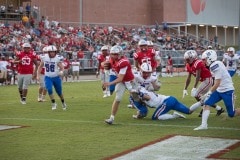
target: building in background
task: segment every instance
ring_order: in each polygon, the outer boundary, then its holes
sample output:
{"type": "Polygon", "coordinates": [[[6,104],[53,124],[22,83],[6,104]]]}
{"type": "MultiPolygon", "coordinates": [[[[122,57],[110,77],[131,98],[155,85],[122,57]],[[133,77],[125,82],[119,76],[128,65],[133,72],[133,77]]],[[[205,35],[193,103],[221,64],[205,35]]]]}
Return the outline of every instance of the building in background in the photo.
{"type": "Polygon", "coordinates": [[[37,8],[38,18],[42,16],[48,17],[49,20],[57,21],[63,24],[70,25],[96,24],[103,25],[119,25],[132,26],[153,25],[157,25],[164,27],[177,34],[188,34],[198,38],[209,39],[225,46],[228,45],[236,45],[240,46],[240,33],[239,29],[240,19],[240,0],[232,0],[228,1],[224,0],[151,0],[0,0],[0,3],[7,5],[11,3],[15,5],[22,5],[25,7],[29,2],[32,9],[37,8]]]}

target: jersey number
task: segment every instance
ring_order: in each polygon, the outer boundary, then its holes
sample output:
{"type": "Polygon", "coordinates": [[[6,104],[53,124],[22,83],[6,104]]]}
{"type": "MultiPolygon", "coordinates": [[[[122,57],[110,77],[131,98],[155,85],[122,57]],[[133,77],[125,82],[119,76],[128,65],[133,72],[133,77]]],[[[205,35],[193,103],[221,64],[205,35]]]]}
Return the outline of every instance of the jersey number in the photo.
{"type": "Polygon", "coordinates": [[[55,65],[53,64],[45,64],[45,68],[46,72],[55,72],[55,65]]]}
{"type": "Polygon", "coordinates": [[[22,65],[30,65],[31,59],[27,57],[23,57],[25,58],[22,58],[22,63],[21,61],[22,65]]]}

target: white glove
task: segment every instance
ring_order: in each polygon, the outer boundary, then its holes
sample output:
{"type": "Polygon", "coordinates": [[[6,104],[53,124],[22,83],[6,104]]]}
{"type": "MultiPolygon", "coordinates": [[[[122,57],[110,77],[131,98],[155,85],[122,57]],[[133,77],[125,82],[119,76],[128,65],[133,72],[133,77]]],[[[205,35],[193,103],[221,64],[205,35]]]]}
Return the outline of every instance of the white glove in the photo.
{"type": "Polygon", "coordinates": [[[61,76],[63,76],[63,71],[59,71],[58,75],[61,76]]]}
{"type": "Polygon", "coordinates": [[[189,95],[188,94],[187,90],[183,90],[183,97],[184,99],[185,95],[189,95]]]}
{"type": "Polygon", "coordinates": [[[196,88],[192,88],[191,92],[191,96],[194,97],[196,96],[197,89],[196,88]]]}

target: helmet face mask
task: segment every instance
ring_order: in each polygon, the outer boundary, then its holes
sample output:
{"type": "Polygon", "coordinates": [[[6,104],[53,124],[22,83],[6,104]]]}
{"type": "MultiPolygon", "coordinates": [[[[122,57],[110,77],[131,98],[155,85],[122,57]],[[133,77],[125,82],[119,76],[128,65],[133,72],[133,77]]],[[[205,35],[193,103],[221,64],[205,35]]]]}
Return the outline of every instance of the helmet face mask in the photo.
{"type": "Polygon", "coordinates": [[[108,51],[109,50],[108,46],[104,45],[106,46],[102,46],[101,49],[101,51],[108,51]]]}
{"type": "MultiPolygon", "coordinates": [[[[118,55],[117,59],[118,59],[123,56],[123,52],[121,47],[117,45],[113,46],[110,50],[110,54],[111,56],[118,55]]],[[[114,58],[114,57],[113,56],[113,58],[114,58]]],[[[116,58],[115,57],[115,59],[116,59],[116,58]]]]}
{"type": "Polygon", "coordinates": [[[194,50],[189,50],[185,52],[184,57],[185,61],[190,64],[192,64],[195,59],[197,59],[197,52],[194,50]]]}
{"type": "Polygon", "coordinates": [[[154,46],[154,45],[152,41],[147,41],[148,47],[149,48],[153,48],[154,46]]]}
{"type": "Polygon", "coordinates": [[[138,45],[142,52],[144,52],[148,50],[148,45],[147,41],[144,40],[144,39],[140,39],[142,40],[139,40],[138,45]]]}
{"type": "Polygon", "coordinates": [[[235,49],[233,47],[229,47],[227,50],[229,56],[233,57],[235,53],[235,49]]]}
{"type": "Polygon", "coordinates": [[[150,64],[148,63],[142,63],[141,67],[140,65],[141,73],[142,77],[145,79],[146,79],[151,76],[152,70],[152,68],[150,64]]]}
{"type": "Polygon", "coordinates": [[[54,46],[52,45],[47,47],[48,54],[50,58],[54,58],[56,56],[57,52],[57,48],[54,46]]]}

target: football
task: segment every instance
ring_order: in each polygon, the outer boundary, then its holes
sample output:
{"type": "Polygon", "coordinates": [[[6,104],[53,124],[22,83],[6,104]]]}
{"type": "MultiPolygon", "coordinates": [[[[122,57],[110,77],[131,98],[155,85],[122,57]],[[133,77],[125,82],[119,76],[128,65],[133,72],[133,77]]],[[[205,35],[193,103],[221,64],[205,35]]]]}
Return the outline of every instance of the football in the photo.
{"type": "Polygon", "coordinates": [[[111,67],[111,63],[109,61],[105,61],[103,65],[103,66],[105,70],[109,70],[111,67]]]}

